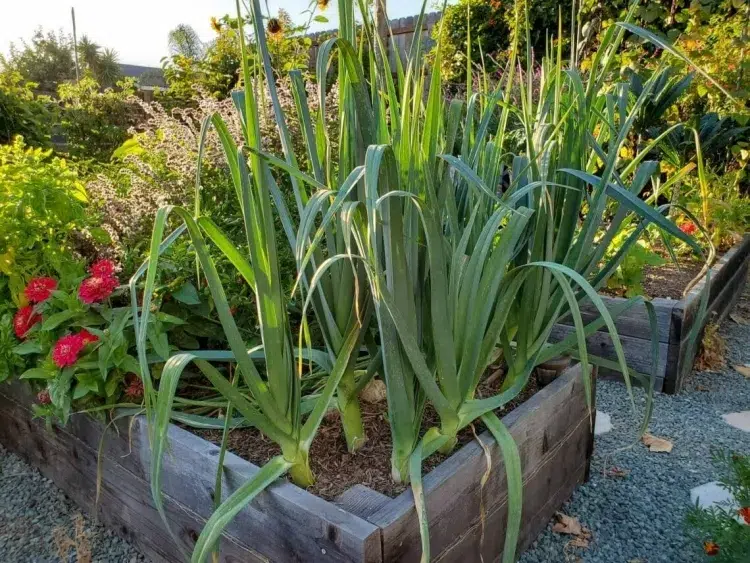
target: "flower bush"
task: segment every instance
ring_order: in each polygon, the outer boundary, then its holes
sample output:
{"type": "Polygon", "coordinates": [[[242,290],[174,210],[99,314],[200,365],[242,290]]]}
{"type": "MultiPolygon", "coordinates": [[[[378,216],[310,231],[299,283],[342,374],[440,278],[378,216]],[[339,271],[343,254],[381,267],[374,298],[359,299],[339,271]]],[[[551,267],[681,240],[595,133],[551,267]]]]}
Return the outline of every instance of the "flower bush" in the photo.
{"type": "MultiPolygon", "coordinates": [[[[0,145],[0,224],[4,225],[0,237],[0,278],[7,277],[8,283],[0,289],[0,300],[18,299],[29,278],[40,273],[56,273],[60,275],[70,275],[81,271],[77,261],[75,234],[88,228],[94,222],[87,214],[88,196],[75,168],[65,160],[52,155],[51,150],[27,147],[22,137],[16,137],[10,145],[0,145]]],[[[95,228],[91,226],[91,232],[101,235],[95,228]]]]}
{"type": "MultiPolygon", "coordinates": [[[[119,305],[116,289],[119,284],[115,272],[115,265],[106,259],[94,263],[89,269],[90,276],[55,279],[46,277],[31,279],[23,293],[29,297],[30,304],[19,308],[14,317],[14,327],[17,341],[12,351],[30,367],[18,375],[23,379],[32,381],[40,388],[39,403],[35,408],[38,414],[66,421],[72,412],[107,405],[115,405],[123,401],[138,398],[133,392],[134,380],[139,378],[140,369],[134,355],[135,342],[130,309],[119,305]]],[[[154,353],[168,354],[170,347],[167,334],[171,328],[184,323],[179,317],[163,315],[155,319],[148,337],[154,342],[154,353]]]]}

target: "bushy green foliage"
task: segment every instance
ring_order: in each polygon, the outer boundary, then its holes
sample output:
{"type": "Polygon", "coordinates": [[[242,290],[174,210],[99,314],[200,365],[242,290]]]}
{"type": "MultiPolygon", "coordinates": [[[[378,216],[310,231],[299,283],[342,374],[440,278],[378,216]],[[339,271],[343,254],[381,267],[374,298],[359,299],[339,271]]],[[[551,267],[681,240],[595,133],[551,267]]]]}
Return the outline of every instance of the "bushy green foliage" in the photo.
{"type": "Polygon", "coordinates": [[[44,147],[49,144],[51,129],[55,114],[54,107],[49,98],[36,96],[34,92],[35,83],[25,81],[18,71],[0,72],[0,144],[8,143],[17,135],[21,135],[30,145],[44,147]]]}
{"type": "Polygon", "coordinates": [[[41,273],[64,273],[75,267],[73,258],[72,237],[73,233],[84,228],[89,222],[86,212],[88,197],[75,169],[64,159],[52,156],[51,150],[27,147],[21,137],[17,137],[11,144],[0,146],[0,223],[3,227],[0,237],[0,277],[8,276],[9,283],[4,294],[0,295],[0,301],[6,301],[12,295],[15,300],[29,277],[41,273]]]}
{"type": "Polygon", "coordinates": [[[75,65],[72,47],[72,37],[61,33],[57,34],[51,31],[44,33],[41,28],[37,29],[29,42],[22,40],[20,47],[11,43],[10,53],[7,58],[0,56],[0,65],[6,70],[14,70],[20,73],[25,80],[36,84],[39,92],[51,95],[55,93],[59,84],[75,79],[75,65]]]}
{"type": "Polygon", "coordinates": [[[68,155],[80,159],[94,159],[107,162],[113,153],[129,136],[128,129],[141,119],[142,113],[132,97],[135,91],[135,81],[129,78],[118,83],[116,89],[106,89],[101,92],[99,84],[94,78],[88,76],[83,78],[77,83],[64,83],[58,87],[58,94],[61,104],[61,125],[66,137],[68,155]]]}
{"type": "MultiPolygon", "coordinates": [[[[486,69],[491,72],[501,70],[506,60],[506,50],[510,45],[516,26],[516,14],[518,14],[522,25],[527,3],[530,28],[529,38],[537,56],[543,55],[547,36],[557,34],[559,16],[561,16],[565,30],[569,24],[569,8],[559,12],[560,3],[555,0],[521,0],[514,2],[499,0],[462,0],[446,7],[442,20],[435,25],[433,32],[433,39],[442,45],[443,52],[441,69],[445,79],[454,81],[464,79],[466,74],[467,37],[471,38],[471,62],[474,67],[484,64],[486,69]]],[[[523,50],[526,40],[525,32],[519,38],[519,44],[523,50]]]]}
{"type": "MultiPolygon", "coordinates": [[[[189,48],[179,49],[170,57],[163,60],[164,74],[168,87],[162,98],[168,104],[186,104],[199,96],[199,92],[221,100],[227,97],[240,83],[240,73],[241,57],[237,32],[236,18],[225,16],[220,19],[212,18],[212,27],[216,33],[215,39],[202,49],[189,48]]],[[[269,54],[280,79],[291,69],[307,69],[311,40],[303,34],[307,27],[295,25],[287,12],[281,9],[274,19],[280,26],[280,31],[269,37],[269,54]]],[[[257,52],[251,42],[247,54],[250,64],[255,66],[259,65],[257,52]]]]}
{"type": "Polygon", "coordinates": [[[733,496],[735,503],[707,508],[692,507],[685,518],[690,535],[702,545],[708,560],[720,563],[744,563],[750,560],[750,456],[734,453],[714,452],[714,460],[720,471],[719,484],[733,496]]]}

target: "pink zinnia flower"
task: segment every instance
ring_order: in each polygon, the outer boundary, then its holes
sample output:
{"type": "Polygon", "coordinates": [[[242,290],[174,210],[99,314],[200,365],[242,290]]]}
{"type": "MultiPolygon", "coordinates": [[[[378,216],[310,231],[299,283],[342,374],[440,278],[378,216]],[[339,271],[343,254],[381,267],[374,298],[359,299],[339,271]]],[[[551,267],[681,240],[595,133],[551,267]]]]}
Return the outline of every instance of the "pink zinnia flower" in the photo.
{"type": "Polygon", "coordinates": [[[78,334],[64,336],[59,339],[55,345],[51,355],[54,362],[58,367],[62,368],[70,366],[76,363],[78,356],[85,344],[83,338],[78,334]]]}
{"type": "Polygon", "coordinates": [[[93,276],[86,279],[82,282],[78,293],[79,297],[84,303],[89,304],[101,302],[107,299],[117,287],[119,284],[118,280],[112,276],[98,277],[100,276],[93,276]]]}
{"type": "Polygon", "coordinates": [[[103,278],[110,277],[114,276],[115,270],[115,265],[111,260],[103,259],[96,262],[89,268],[89,272],[95,277],[99,277],[103,278]]]}
{"type": "Polygon", "coordinates": [[[46,389],[42,389],[37,395],[37,402],[41,405],[47,405],[51,404],[51,399],[49,391],[46,389]]]}
{"type": "Polygon", "coordinates": [[[40,303],[48,299],[53,291],[57,289],[57,282],[55,279],[48,277],[41,277],[31,279],[25,289],[24,292],[29,301],[33,303],[40,303]]]}
{"type": "Polygon", "coordinates": [[[84,328],[78,334],[82,341],[84,346],[91,343],[95,343],[99,341],[99,337],[91,333],[84,328]]]}
{"type": "Polygon", "coordinates": [[[24,339],[31,328],[42,320],[41,315],[36,314],[31,306],[26,306],[19,309],[15,315],[13,320],[14,332],[19,339],[24,339]]]}

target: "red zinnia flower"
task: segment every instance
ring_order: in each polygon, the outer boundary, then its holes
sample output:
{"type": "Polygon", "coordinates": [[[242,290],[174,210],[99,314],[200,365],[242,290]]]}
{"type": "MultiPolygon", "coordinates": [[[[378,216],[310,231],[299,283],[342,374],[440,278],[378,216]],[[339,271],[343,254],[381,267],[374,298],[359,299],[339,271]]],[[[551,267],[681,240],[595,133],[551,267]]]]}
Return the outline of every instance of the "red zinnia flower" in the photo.
{"type": "Polygon", "coordinates": [[[23,292],[30,302],[35,303],[40,303],[49,298],[52,292],[57,289],[57,282],[55,279],[47,277],[40,277],[31,279],[23,292]]]}
{"type": "Polygon", "coordinates": [[[705,541],[703,545],[705,554],[713,557],[719,553],[719,545],[712,541],[705,541]]]}
{"type": "Polygon", "coordinates": [[[13,320],[14,332],[19,339],[24,339],[31,328],[42,320],[41,315],[35,313],[31,306],[26,306],[19,309],[15,315],[13,320]]]}
{"type": "Polygon", "coordinates": [[[125,390],[125,396],[135,399],[141,399],[144,393],[144,389],[142,380],[135,374],[130,374],[128,377],[128,385],[125,390]]]}
{"type": "Polygon", "coordinates": [[[41,405],[47,405],[51,404],[51,399],[49,391],[46,389],[42,389],[37,395],[37,402],[41,405]]]}
{"type": "Polygon", "coordinates": [[[745,523],[749,525],[750,525],[750,506],[746,507],[743,507],[738,510],[738,514],[743,518],[745,523]]]}
{"type": "Polygon", "coordinates": [[[101,302],[109,297],[119,284],[118,280],[112,276],[98,277],[100,276],[93,276],[86,279],[82,282],[78,293],[79,297],[84,303],[89,304],[101,302]]]}
{"type": "Polygon", "coordinates": [[[68,335],[61,338],[56,343],[52,352],[52,358],[54,362],[58,367],[62,368],[70,366],[76,363],[78,356],[85,344],[84,339],[78,334],[73,335],[68,335]]]}
{"type": "Polygon", "coordinates": [[[91,333],[84,328],[78,334],[78,335],[83,343],[83,345],[88,345],[86,344],[94,343],[99,341],[99,337],[91,333]]]}
{"type": "Polygon", "coordinates": [[[697,225],[691,221],[685,221],[679,225],[680,230],[688,235],[692,235],[696,233],[698,229],[697,225]]]}
{"type": "Polygon", "coordinates": [[[96,277],[112,277],[115,272],[115,265],[111,260],[103,259],[96,262],[89,268],[89,272],[96,277]]]}

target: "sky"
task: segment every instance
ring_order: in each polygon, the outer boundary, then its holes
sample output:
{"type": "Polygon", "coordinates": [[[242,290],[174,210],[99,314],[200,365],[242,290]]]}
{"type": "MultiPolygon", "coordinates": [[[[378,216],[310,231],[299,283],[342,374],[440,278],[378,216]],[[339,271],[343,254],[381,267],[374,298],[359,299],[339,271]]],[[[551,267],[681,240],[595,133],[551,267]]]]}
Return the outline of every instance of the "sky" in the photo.
{"type": "MultiPolygon", "coordinates": [[[[167,41],[168,32],[179,24],[190,24],[203,40],[210,40],[214,35],[209,23],[211,15],[219,17],[235,11],[235,0],[129,0],[127,2],[108,0],[5,0],[0,0],[0,52],[7,55],[11,42],[20,43],[19,39],[29,39],[39,25],[46,30],[63,30],[67,33],[72,32],[70,12],[71,7],[75,8],[78,38],[84,34],[100,46],[116,49],[121,63],[160,66],[160,60],[168,54],[167,41]]],[[[295,21],[303,24],[310,15],[301,13],[308,9],[310,0],[261,0],[273,14],[281,7],[287,10],[295,21]]],[[[421,6],[421,0],[387,0],[389,19],[417,14],[421,6]]],[[[334,27],[337,20],[336,0],[332,0],[325,14],[330,20],[329,24],[313,23],[312,31],[334,27]]]]}

